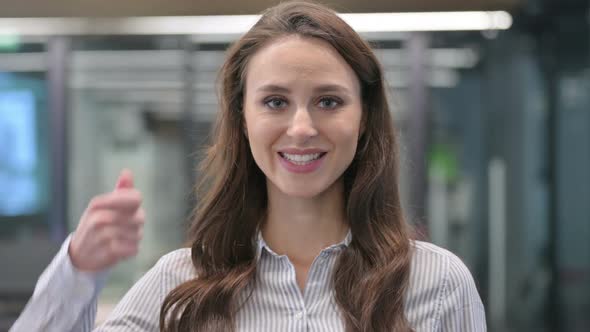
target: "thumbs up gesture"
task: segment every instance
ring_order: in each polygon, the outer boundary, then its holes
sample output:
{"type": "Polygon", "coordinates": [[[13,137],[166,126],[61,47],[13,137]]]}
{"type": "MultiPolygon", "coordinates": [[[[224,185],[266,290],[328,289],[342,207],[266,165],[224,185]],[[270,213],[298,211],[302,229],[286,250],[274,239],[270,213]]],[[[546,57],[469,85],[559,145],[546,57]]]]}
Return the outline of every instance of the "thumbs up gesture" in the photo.
{"type": "Polygon", "coordinates": [[[120,261],[136,255],[142,235],[145,213],[141,206],[141,193],[134,186],[132,173],[128,170],[123,170],[119,176],[114,191],[94,197],[90,202],[82,216],[76,230],[72,236],[68,251],[71,261],[76,268],[82,271],[95,272],[104,270],[113,266],[120,261]]]}

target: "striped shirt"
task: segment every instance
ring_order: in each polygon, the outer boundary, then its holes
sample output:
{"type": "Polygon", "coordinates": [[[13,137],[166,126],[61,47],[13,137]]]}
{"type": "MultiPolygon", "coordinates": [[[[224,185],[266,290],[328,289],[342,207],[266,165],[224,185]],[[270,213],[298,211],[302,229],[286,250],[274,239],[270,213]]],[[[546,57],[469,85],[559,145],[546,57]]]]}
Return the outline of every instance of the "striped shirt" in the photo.
{"type": "MultiPolygon", "coordinates": [[[[343,318],[335,301],[331,281],[331,273],[339,253],[351,242],[350,232],[345,240],[322,250],[311,265],[303,293],[297,285],[294,267],[286,255],[278,255],[267,246],[262,237],[258,236],[256,283],[250,297],[240,309],[236,317],[236,331],[276,332],[281,331],[344,331],[343,318]]],[[[448,331],[486,331],[484,308],[469,270],[458,257],[446,250],[426,242],[414,241],[409,287],[405,299],[405,313],[415,332],[448,331]]],[[[93,329],[96,312],[97,297],[104,283],[105,274],[93,275],[75,270],[67,254],[69,238],[39,280],[29,303],[10,331],[15,332],[85,332],[93,329]]],[[[168,293],[182,283],[196,277],[191,258],[190,249],[184,248],[172,252],[164,256],[129,290],[104,323],[93,330],[99,332],[159,331],[159,315],[161,304],[168,293]]]]}

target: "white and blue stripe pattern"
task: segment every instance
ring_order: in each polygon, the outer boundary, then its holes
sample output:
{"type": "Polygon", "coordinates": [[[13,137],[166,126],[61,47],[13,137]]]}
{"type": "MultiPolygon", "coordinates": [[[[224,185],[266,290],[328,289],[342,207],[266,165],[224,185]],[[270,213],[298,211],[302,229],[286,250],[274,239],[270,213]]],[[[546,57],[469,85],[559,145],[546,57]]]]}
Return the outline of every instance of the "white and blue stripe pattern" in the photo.
{"type": "MultiPolygon", "coordinates": [[[[241,308],[236,317],[237,332],[253,331],[262,332],[344,331],[343,318],[335,302],[331,282],[331,273],[340,251],[349,244],[351,237],[350,232],[343,242],[324,249],[311,266],[303,295],[297,284],[294,268],[287,257],[274,253],[259,236],[256,282],[251,296],[241,308]]],[[[405,300],[405,312],[415,332],[447,331],[451,332],[476,331],[486,331],[485,315],[483,306],[470,273],[461,260],[448,251],[428,243],[415,241],[409,288],[405,300]]],[[[40,279],[32,299],[10,332],[54,331],[59,332],[88,332],[94,324],[99,283],[99,279],[73,272],[67,254],[67,242],[40,279]],[[80,288],[76,291],[66,286],[73,284],[80,288]]],[[[165,296],[178,285],[195,277],[189,249],[177,250],[165,256],[130,289],[105,322],[94,330],[102,332],[159,331],[159,311],[165,296]]]]}

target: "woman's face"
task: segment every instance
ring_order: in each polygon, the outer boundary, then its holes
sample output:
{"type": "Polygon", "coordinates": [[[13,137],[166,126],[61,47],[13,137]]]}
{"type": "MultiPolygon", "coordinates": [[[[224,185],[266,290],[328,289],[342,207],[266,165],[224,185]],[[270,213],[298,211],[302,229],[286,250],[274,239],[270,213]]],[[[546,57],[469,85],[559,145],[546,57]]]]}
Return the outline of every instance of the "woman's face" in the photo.
{"type": "Polygon", "coordinates": [[[267,178],[267,185],[275,187],[287,195],[301,197],[313,197],[325,191],[337,182],[352,161],[355,154],[361,126],[362,106],[359,82],[353,70],[331,45],[319,39],[296,36],[288,36],[277,40],[264,47],[252,56],[247,67],[244,101],[245,129],[254,159],[267,178]]]}

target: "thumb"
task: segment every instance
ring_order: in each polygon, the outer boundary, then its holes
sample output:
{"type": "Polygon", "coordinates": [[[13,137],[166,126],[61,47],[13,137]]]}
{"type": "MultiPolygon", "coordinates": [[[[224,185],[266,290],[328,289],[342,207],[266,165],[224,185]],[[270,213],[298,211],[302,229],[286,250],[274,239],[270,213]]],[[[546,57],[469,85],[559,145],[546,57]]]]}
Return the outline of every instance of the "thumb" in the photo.
{"type": "Polygon", "coordinates": [[[115,191],[119,189],[123,189],[124,188],[128,189],[134,187],[133,177],[133,173],[128,169],[123,169],[120,174],[115,187],[115,191]]]}

